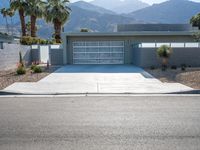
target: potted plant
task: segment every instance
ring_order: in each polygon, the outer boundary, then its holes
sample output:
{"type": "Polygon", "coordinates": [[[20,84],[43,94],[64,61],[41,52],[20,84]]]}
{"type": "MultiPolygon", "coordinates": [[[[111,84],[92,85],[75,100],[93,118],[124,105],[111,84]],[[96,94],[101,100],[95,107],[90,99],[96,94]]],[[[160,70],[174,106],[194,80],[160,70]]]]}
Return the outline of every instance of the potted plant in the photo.
{"type": "Polygon", "coordinates": [[[157,49],[157,53],[160,58],[162,58],[162,69],[165,70],[166,70],[168,63],[168,61],[172,53],[172,48],[169,46],[167,45],[163,45],[161,46],[157,49]]]}

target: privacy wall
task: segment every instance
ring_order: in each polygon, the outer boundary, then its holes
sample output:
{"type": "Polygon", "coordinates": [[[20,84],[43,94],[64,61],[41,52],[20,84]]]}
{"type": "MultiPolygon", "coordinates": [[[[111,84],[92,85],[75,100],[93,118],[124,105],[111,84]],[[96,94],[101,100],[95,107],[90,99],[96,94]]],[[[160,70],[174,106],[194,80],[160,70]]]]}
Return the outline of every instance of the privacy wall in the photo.
{"type": "Polygon", "coordinates": [[[30,64],[31,62],[31,56],[30,47],[28,46],[23,46],[19,44],[14,44],[2,43],[2,45],[0,49],[0,70],[5,70],[12,69],[16,68],[17,64],[19,61],[19,53],[21,50],[23,59],[26,63],[26,64],[30,64]]]}
{"type": "MultiPolygon", "coordinates": [[[[169,60],[169,65],[173,65],[180,66],[183,64],[194,67],[200,67],[200,48],[173,48],[173,52],[171,57],[169,60]]],[[[133,64],[137,66],[143,67],[160,66],[161,64],[161,60],[158,56],[156,50],[156,48],[134,48],[133,51],[133,64]]]]}

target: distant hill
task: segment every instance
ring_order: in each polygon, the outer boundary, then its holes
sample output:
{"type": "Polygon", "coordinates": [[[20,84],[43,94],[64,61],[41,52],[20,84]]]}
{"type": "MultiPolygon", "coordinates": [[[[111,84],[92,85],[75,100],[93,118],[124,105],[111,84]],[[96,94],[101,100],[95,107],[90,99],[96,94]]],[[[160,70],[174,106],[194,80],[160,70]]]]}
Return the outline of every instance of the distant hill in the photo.
{"type": "Polygon", "coordinates": [[[94,31],[105,31],[103,32],[109,31],[113,31],[117,24],[130,23],[137,23],[139,22],[135,20],[128,17],[120,16],[122,15],[108,14],[103,14],[98,12],[86,10],[79,7],[75,6],[72,5],[72,11],[69,22],[65,25],[66,30],[69,31],[79,31],[81,27],[82,28],[88,28],[94,31]]]}
{"type": "Polygon", "coordinates": [[[87,2],[83,1],[80,1],[72,3],[71,2],[70,6],[74,6],[87,10],[97,12],[101,14],[115,14],[113,11],[106,9],[102,7],[97,6],[87,2]]]}
{"type": "Polygon", "coordinates": [[[200,3],[190,1],[186,0],[171,0],[159,4],[155,4],[149,7],[131,13],[128,15],[135,19],[139,20],[143,20],[147,22],[164,23],[189,23],[190,18],[194,15],[200,12],[200,3]]]}
{"type": "MultiPolygon", "coordinates": [[[[117,24],[136,23],[141,23],[131,18],[113,14],[104,14],[97,12],[88,10],[75,6],[72,3],[71,7],[72,11],[68,22],[65,25],[65,32],[79,32],[81,28],[87,28],[95,32],[111,32],[115,29],[117,24]]],[[[38,35],[42,36],[40,37],[50,38],[53,30],[53,26],[49,24],[47,24],[43,21],[40,21],[38,22],[39,26],[39,30],[38,35]]]]}
{"type": "Polygon", "coordinates": [[[91,4],[105,8],[110,10],[116,13],[120,14],[124,13],[128,13],[145,8],[149,6],[148,4],[143,2],[139,0],[94,0],[90,2],[91,4]]]}

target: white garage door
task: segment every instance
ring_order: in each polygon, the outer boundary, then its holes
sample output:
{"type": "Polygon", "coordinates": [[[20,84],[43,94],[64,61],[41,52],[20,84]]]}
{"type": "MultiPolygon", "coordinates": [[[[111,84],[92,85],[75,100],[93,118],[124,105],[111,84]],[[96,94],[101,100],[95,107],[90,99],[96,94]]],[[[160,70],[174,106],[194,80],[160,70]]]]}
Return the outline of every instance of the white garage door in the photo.
{"type": "Polygon", "coordinates": [[[73,64],[124,64],[124,41],[75,41],[77,42],[73,42],[73,64]]]}

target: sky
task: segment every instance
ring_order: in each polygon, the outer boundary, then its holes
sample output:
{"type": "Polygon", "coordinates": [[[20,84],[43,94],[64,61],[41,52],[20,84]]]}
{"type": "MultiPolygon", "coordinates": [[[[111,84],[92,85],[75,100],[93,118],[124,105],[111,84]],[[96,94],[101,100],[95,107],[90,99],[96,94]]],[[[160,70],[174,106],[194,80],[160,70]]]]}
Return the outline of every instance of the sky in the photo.
{"type": "MultiPolygon", "coordinates": [[[[165,1],[167,0],[140,0],[147,3],[149,4],[158,3],[160,3],[165,1]]],[[[70,0],[70,2],[73,2],[78,1],[80,0],[70,0]]],[[[200,2],[200,0],[192,0],[190,1],[200,2]]],[[[89,1],[93,1],[91,0],[83,0],[88,2],[89,1]]]]}

